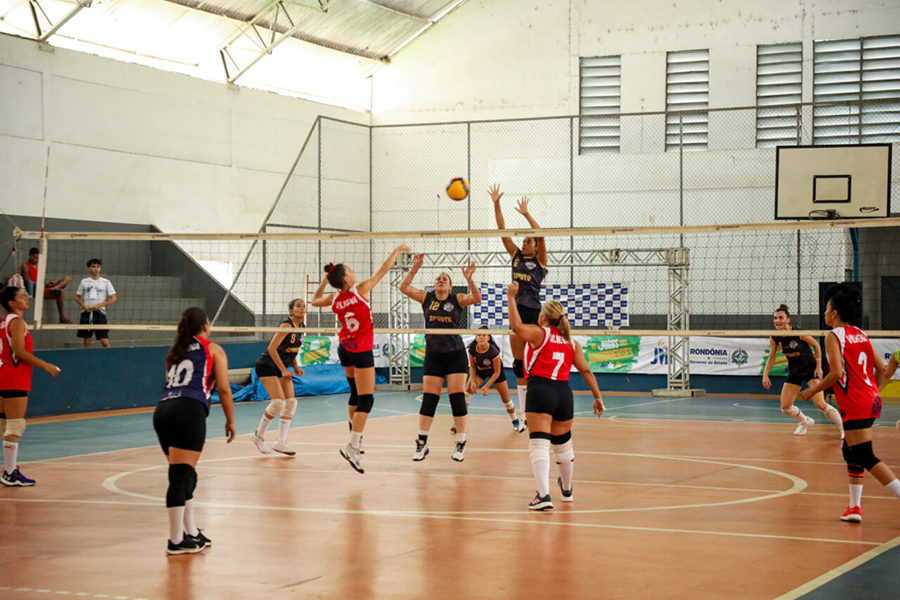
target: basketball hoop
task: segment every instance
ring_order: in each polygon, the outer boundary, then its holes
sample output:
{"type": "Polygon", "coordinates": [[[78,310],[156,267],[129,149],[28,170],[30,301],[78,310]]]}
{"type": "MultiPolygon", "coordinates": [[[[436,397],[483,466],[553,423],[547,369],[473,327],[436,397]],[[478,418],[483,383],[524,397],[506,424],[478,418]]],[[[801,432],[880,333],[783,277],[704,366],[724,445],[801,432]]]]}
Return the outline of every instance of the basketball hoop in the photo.
{"type": "Polygon", "coordinates": [[[842,216],[836,210],[830,209],[824,210],[813,210],[808,213],[808,217],[813,220],[834,220],[842,218],[842,216]]]}
{"type": "Polygon", "coordinates": [[[880,208],[875,206],[862,206],[864,207],[860,207],[859,212],[864,214],[868,214],[872,213],[877,212],[881,209],[880,208]]]}

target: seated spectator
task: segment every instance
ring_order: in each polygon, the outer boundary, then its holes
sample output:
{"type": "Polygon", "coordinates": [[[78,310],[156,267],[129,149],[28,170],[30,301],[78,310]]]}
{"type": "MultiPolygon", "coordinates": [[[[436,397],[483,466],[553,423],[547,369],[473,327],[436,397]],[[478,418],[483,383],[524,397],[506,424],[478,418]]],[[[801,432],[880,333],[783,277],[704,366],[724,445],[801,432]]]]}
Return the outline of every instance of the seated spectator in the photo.
{"type": "MultiPolygon", "coordinates": [[[[56,300],[57,307],[59,313],[60,323],[66,323],[70,324],[73,322],[65,316],[64,307],[64,290],[71,280],[68,276],[63,276],[62,278],[54,281],[46,281],[44,289],[44,299],[51,300],[56,300]]],[[[37,267],[39,260],[40,252],[38,248],[31,248],[29,252],[28,260],[21,265],[20,269],[20,273],[24,280],[27,293],[31,296],[34,296],[36,287],[37,277],[37,267]]]]}

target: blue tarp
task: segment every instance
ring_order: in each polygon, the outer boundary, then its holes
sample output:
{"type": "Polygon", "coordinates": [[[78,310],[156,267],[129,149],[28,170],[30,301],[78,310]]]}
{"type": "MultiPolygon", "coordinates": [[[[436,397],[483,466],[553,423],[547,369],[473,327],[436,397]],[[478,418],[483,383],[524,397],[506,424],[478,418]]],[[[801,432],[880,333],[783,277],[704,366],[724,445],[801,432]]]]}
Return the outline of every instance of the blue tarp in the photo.
{"type": "MultiPolygon", "coordinates": [[[[295,376],[292,377],[296,397],[349,393],[349,386],[341,364],[331,364],[329,365],[314,365],[303,368],[305,374],[301,377],[295,376]]],[[[269,396],[264,387],[260,382],[254,369],[251,375],[251,382],[243,388],[231,383],[233,398],[235,402],[268,400],[269,396]]],[[[388,383],[385,377],[376,375],[376,384],[388,383]]],[[[213,403],[219,403],[218,393],[214,392],[212,398],[213,403]]],[[[289,370],[293,372],[292,366],[289,370]]]]}

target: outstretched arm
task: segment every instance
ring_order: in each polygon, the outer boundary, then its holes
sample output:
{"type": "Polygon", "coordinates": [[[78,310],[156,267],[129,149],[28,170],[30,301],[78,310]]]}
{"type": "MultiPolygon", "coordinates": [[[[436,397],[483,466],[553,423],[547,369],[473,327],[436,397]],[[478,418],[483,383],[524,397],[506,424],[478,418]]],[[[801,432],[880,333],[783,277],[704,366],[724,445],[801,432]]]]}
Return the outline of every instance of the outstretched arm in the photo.
{"type": "MultiPolygon", "coordinates": [[[[496,220],[498,229],[505,230],[505,222],[499,202],[503,195],[499,190],[499,185],[495,183],[489,190],[490,195],[494,205],[495,218],[496,220]]],[[[505,248],[512,259],[519,249],[510,237],[503,237],[501,240],[505,248]]]]}
{"type": "Polygon", "coordinates": [[[763,387],[767,390],[771,388],[771,381],[769,377],[770,372],[775,362],[775,358],[777,349],[777,345],[774,340],[770,338],[770,351],[765,366],[762,381],[763,387]]]}
{"type": "Polygon", "coordinates": [[[395,249],[374,275],[357,286],[359,293],[367,298],[369,292],[390,270],[394,265],[400,252],[411,252],[410,248],[405,245],[400,245],[395,249]]]}
{"type": "Polygon", "coordinates": [[[424,254],[419,254],[414,257],[412,268],[401,283],[399,289],[402,293],[411,299],[421,304],[425,301],[426,291],[413,287],[411,284],[424,261],[424,254]]]}
{"type": "Polygon", "coordinates": [[[476,268],[474,262],[470,262],[468,266],[461,269],[466,280],[471,294],[458,294],[457,299],[461,307],[465,307],[480,303],[482,299],[481,293],[478,287],[473,280],[473,275],[476,268]]]}
{"type": "Polygon", "coordinates": [[[843,378],[843,364],[839,342],[832,331],[826,337],[826,353],[828,358],[829,368],[829,374],[825,377],[816,385],[807,389],[802,391],[798,396],[801,400],[809,400],[814,395],[831,387],[843,378]]]}
{"type": "MultiPolygon", "coordinates": [[[[528,210],[528,201],[527,197],[523,197],[518,204],[516,210],[525,217],[529,224],[534,229],[540,229],[540,227],[528,210]]],[[[542,267],[546,268],[548,259],[547,254],[545,239],[544,237],[535,237],[535,241],[537,249],[537,255],[538,261],[542,267]]]]}
{"type": "Polygon", "coordinates": [[[223,349],[218,344],[212,343],[209,348],[215,362],[213,366],[217,389],[219,395],[220,401],[226,420],[225,428],[227,443],[231,442],[235,439],[236,433],[233,410],[233,401],[228,374],[228,368],[227,357],[223,349]]]}
{"type": "Polygon", "coordinates": [[[37,357],[32,353],[26,350],[25,345],[26,327],[22,319],[14,319],[9,325],[10,338],[12,350],[16,357],[26,363],[33,366],[44,370],[54,378],[61,372],[59,368],[37,357]]]}

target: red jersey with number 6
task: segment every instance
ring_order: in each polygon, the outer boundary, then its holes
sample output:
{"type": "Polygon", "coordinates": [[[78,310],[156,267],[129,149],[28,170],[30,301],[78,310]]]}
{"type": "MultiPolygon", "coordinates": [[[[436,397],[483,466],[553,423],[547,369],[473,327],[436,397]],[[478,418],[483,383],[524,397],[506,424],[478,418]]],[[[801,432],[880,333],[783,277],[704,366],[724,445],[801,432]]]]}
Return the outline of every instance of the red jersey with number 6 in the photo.
{"type": "Polygon", "coordinates": [[[550,327],[542,327],[544,334],[543,340],[540,346],[533,349],[529,343],[525,345],[523,355],[526,378],[534,376],[557,381],[568,381],[574,358],[574,346],[562,336],[558,329],[550,327]]]}
{"type": "Polygon", "coordinates": [[[851,326],[834,328],[831,332],[839,342],[841,352],[843,375],[834,387],[836,398],[843,421],[878,418],[881,414],[882,403],[875,378],[874,367],[874,351],[868,336],[858,328],[851,326]]]}
{"type": "Polygon", "coordinates": [[[346,350],[352,352],[372,351],[374,338],[373,332],[374,320],[370,303],[357,290],[355,286],[346,291],[338,293],[333,300],[332,309],[342,324],[342,328],[339,334],[340,345],[346,350]]]}
{"type": "MultiPolygon", "coordinates": [[[[30,391],[32,382],[32,365],[24,362],[13,353],[10,325],[12,321],[21,318],[14,313],[9,313],[3,319],[0,329],[0,390],[13,390],[30,391]]],[[[34,350],[32,338],[23,319],[26,328],[25,341],[25,350],[30,353],[34,350]]]]}

